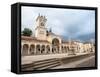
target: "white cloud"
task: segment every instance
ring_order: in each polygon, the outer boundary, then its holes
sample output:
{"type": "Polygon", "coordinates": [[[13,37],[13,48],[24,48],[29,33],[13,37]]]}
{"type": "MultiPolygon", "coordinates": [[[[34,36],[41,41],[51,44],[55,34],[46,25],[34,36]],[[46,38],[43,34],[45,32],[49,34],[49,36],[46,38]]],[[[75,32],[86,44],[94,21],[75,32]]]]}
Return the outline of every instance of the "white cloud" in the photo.
{"type": "Polygon", "coordinates": [[[65,35],[69,37],[70,36],[76,37],[76,36],[84,34],[86,34],[90,33],[95,32],[95,12],[93,11],[87,10],[83,10],[69,9],[65,9],[49,8],[33,7],[27,7],[23,6],[22,9],[22,30],[26,27],[27,27],[33,30],[33,32],[35,27],[37,26],[35,24],[35,20],[39,13],[42,15],[46,16],[47,20],[47,25],[46,27],[52,28],[52,31],[57,34],[61,35],[65,35]],[[72,35],[71,35],[70,30],[73,32],[72,35]]]}

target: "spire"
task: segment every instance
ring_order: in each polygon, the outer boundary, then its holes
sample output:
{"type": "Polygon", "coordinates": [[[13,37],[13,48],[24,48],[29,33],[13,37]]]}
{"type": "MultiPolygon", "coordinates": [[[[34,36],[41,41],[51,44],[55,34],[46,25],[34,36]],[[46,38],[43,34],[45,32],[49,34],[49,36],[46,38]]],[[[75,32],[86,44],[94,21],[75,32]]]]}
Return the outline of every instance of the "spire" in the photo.
{"type": "Polygon", "coordinates": [[[52,32],[52,29],[50,28],[49,32],[52,32]]]}

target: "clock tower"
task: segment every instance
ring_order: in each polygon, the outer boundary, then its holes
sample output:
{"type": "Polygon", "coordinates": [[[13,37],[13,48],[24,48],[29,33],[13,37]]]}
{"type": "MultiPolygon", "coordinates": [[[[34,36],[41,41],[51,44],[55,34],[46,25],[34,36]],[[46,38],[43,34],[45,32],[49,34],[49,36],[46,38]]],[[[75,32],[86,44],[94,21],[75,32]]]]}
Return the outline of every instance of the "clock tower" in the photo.
{"type": "Polygon", "coordinates": [[[40,40],[46,40],[46,33],[47,29],[45,28],[47,19],[46,18],[45,16],[40,16],[40,13],[36,19],[36,24],[35,33],[35,37],[40,40]]]}

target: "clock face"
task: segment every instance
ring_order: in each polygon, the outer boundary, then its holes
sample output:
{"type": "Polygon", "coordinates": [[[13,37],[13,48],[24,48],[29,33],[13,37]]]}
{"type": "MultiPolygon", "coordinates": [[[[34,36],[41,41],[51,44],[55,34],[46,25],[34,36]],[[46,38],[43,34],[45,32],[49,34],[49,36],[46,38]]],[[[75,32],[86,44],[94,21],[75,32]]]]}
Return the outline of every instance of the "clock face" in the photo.
{"type": "Polygon", "coordinates": [[[41,26],[44,26],[44,24],[45,23],[41,22],[41,26]]]}

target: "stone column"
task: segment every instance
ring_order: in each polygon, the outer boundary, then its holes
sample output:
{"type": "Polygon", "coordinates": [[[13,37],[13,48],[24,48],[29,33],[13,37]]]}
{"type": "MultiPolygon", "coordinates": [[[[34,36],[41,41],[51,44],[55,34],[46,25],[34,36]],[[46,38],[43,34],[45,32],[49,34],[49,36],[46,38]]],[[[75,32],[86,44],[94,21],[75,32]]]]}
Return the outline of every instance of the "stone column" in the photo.
{"type": "Polygon", "coordinates": [[[41,46],[43,45],[40,45],[40,49],[39,54],[41,55],[42,54],[41,51],[41,46]]]}
{"type": "Polygon", "coordinates": [[[59,53],[62,53],[61,44],[59,47],[59,53]]]}
{"type": "Polygon", "coordinates": [[[36,54],[36,44],[34,44],[34,54],[36,54]]]}
{"type": "Polygon", "coordinates": [[[52,54],[52,45],[50,45],[50,54],[52,54]]]}
{"type": "Polygon", "coordinates": [[[47,45],[45,45],[45,54],[47,54],[47,45]]]}
{"type": "Polygon", "coordinates": [[[30,43],[28,46],[28,55],[30,55],[30,43]]]}

